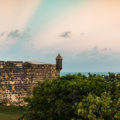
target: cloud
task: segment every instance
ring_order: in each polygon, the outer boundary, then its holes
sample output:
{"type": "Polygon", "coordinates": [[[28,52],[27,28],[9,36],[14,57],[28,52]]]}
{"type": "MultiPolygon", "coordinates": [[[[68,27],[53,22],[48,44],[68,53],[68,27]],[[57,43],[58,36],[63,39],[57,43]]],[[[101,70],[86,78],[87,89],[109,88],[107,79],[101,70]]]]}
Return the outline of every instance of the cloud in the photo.
{"type": "Polygon", "coordinates": [[[104,48],[103,51],[107,51],[108,49],[109,48],[104,48]]]}
{"type": "Polygon", "coordinates": [[[96,45],[92,50],[91,53],[91,55],[97,55],[99,53],[98,48],[96,45]]]}
{"type": "Polygon", "coordinates": [[[0,36],[3,36],[5,32],[1,32],[3,33],[0,33],[0,36]]]}
{"type": "Polygon", "coordinates": [[[111,51],[111,48],[106,48],[99,50],[97,46],[96,46],[94,47],[90,50],[86,51],[82,51],[78,53],[75,53],[74,55],[74,59],[75,57],[76,61],[78,60],[82,62],[83,63],[87,64],[87,63],[95,65],[99,64],[103,65],[101,64],[106,64],[106,65],[111,63],[112,65],[115,61],[117,64],[120,59],[120,57],[119,53],[117,53],[113,51],[111,51]]]}
{"type": "Polygon", "coordinates": [[[7,37],[17,38],[21,36],[20,35],[19,30],[16,29],[16,30],[10,32],[7,37]]]}
{"type": "Polygon", "coordinates": [[[70,34],[72,33],[69,31],[65,32],[59,36],[62,37],[66,38],[72,36],[70,34]]]}
{"type": "Polygon", "coordinates": [[[75,55],[82,56],[86,56],[90,54],[90,51],[83,51],[78,54],[75,55]]]}
{"type": "Polygon", "coordinates": [[[21,33],[17,28],[16,30],[10,31],[7,36],[7,38],[13,38],[11,39],[22,38],[29,38],[30,37],[29,30],[28,30],[23,33],[21,33]]]}
{"type": "Polygon", "coordinates": [[[109,48],[104,48],[103,51],[111,51],[113,49],[109,48]]]}
{"type": "Polygon", "coordinates": [[[98,58],[96,57],[100,58],[107,57],[107,56],[111,56],[112,54],[116,54],[114,53],[113,52],[111,48],[105,48],[100,50],[99,51],[98,46],[94,46],[91,50],[86,51],[82,51],[78,53],[75,53],[76,56],[83,58],[96,58],[94,57],[98,58]]]}
{"type": "Polygon", "coordinates": [[[91,49],[93,50],[85,51],[81,51],[80,53],[76,53],[76,55],[81,56],[85,56],[83,57],[87,56],[85,57],[94,56],[95,56],[99,54],[100,53],[97,46],[96,46],[91,49]]]}

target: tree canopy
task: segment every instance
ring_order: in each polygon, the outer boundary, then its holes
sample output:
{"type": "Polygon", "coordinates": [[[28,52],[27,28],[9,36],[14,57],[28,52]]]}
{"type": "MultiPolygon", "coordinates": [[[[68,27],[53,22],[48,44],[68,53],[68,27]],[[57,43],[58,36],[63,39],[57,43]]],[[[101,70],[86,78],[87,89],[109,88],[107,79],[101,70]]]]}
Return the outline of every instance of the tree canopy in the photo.
{"type": "Polygon", "coordinates": [[[38,84],[33,90],[33,95],[34,96],[25,98],[25,101],[28,102],[27,108],[26,111],[26,118],[29,120],[91,120],[91,116],[95,120],[111,120],[107,118],[112,118],[112,117],[117,120],[119,117],[120,100],[120,74],[116,75],[111,73],[110,72],[108,76],[92,75],[91,76],[90,72],[88,77],[79,73],[78,74],[68,75],[60,77],[54,80],[50,80],[48,79],[44,81],[46,82],[38,82],[38,84]],[[115,110],[117,107],[117,111],[115,110]],[[113,110],[113,114],[111,114],[112,112],[113,110]]]}

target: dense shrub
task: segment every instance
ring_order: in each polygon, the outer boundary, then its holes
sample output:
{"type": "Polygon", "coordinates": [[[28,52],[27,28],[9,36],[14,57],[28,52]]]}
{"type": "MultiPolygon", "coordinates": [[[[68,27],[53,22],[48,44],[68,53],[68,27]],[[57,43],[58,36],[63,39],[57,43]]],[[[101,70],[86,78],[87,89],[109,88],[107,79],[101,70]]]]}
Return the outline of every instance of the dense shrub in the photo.
{"type": "Polygon", "coordinates": [[[33,92],[33,96],[31,99],[30,97],[26,98],[25,99],[26,102],[28,102],[27,111],[26,109],[27,116],[26,116],[28,120],[71,120],[69,119],[78,117],[78,114],[76,114],[74,109],[72,109],[75,103],[84,102],[82,101],[83,97],[83,96],[87,96],[90,94],[88,93],[94,94],[98,96],[102,96],[100,95],[107,90],[109,90],[111,83],[109,80],[105,80],[103,76],[95,75],[91,75],[90,73],[88,77],[85,76],[80,73],[77,74],[71,75],[69,74],[65,76],[59,77],[57,79],[50,81],[52,80],[47,80],[44,82],[38,82],[38,86],[34,87],[33,92]]]}
{"type": "Polygon", "coordinates": [[[106,88],[106,92],[101,93],[101,94],[102,95],[98,96],[93,93],[94,94],[89,93],[89,95],[84,97],[81,102],[77,103],[73,106],[74,111],[75,109],[75,114],[78,116],[73,116],[75,117],[71,120],[120,120],[120,74],[114,75],[116,74],[110,73],[109,72],[109,76],[104,76],[106,81],[108,81],[108,87],[106,88]]]}
{"type": "MultiPolygon", "coordinates": [[[[102,96],[97,96],[93,94],[89,93],[89,94],[86,98],[86,95],[82,100],[82,102],[76,103],[75,104],[73,107],[74,111],[75,109],[75,114],[78,116],[76,116],[71,120],[120,120],[120,91],[116,89],[116,98],[114,99],[112,99],[112,96],[109,91],[108,93],[106,92],[104,92],[100,95],[102,96]]],[[[118,86],[120,83],[119,81],[118,86]]]]}

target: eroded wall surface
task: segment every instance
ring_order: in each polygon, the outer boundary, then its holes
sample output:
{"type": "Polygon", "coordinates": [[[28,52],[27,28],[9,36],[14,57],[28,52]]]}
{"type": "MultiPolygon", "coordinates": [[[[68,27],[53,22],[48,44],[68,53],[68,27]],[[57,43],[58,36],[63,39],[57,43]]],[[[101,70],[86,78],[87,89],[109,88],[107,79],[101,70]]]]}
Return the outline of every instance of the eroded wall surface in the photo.
{"type": "Polygon", "coordinates": [[[0,61],[0,95],[1,99],[5,101],[3,102],[7,104],[5,105],[23,105],[27,104],[23,102],[23,97],[30,96],[32,95],[32,90],[35,85],[36,85],[37,81],[43,81],[48,78],[52,80],[59,76],[59,71],[56,70],[56,64],[34,64],[27,62],[8,62],[0,61]]]}

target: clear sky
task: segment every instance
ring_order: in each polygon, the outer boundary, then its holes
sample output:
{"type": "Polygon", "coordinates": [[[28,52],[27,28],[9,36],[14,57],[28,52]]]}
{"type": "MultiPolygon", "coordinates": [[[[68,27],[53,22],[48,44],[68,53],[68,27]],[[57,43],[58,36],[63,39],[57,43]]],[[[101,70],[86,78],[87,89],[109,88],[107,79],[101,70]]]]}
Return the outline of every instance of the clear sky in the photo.
{"type": "Polygon", "coordinates": [[[70,72],[120,72],[120,0],[0,0],[0,60],[9,61],[9,60],[16,61],[14,60],[23,61],[34,61],[52,63],[56,63],[55,59],[58,53],[62,54],[63,60],[63,71],[70,72]]]}

